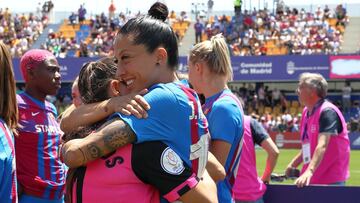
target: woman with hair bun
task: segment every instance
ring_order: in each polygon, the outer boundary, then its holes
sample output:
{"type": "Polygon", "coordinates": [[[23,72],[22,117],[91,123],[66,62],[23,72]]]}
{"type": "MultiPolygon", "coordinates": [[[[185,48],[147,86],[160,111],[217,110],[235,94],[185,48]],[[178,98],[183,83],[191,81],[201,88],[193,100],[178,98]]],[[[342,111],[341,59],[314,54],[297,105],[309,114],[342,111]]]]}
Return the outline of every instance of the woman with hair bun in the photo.
{"type": "MultiPolygon", "coordinates": [[[[136,93],[148,87],[149,91],[144,97],[151,107],[148,111],[148,117],[140,120],[133,115],[127,115],[120,113],[113,114],[105,124],[85,138],[72,140],[66,143],[63,148],[64,162],[71,167],[79,167],[91,161],[107,155],[117,149],[127,147],[129,143],[136,143],[132,146],[144,146],[148,142],[160,141],[169,147],[151,147],[153,153],[145,153],[145,149],[137,155],[139,163],[146,167],[152,167],[154,172],[145,178],[147,183],[155,186],[159,191],[161,196],[170,202],[178,200],[185,202],[217,202],[216,189],[215,183],[209,176],[205,169],[208,161],[208,143],[209,137],[206,118],[202,112],[200,103],[196,93],[183,82],[178,81],[176,74],[176,67],[179,61],[176,35],[168,24],[164,23],[165,17],[164,13],[168,9],[156,9],[163,6],[159,3],[150,9],[149,13],[156,16],[142,16],[129,20],[122,28],[117,35],[114,46],[117,68],[116,77],[123,87],[120,92],[121,94],[136,93]],[[157,158],[152,157],[157,154],[157,158]],[[153,166],[155,162],[158,166],[153,166]]],[[[62,119],[72,121],[74,129],[79,126],[76,121],[82,120],[82,114],[72,113],[62,119]]],[[[91,112],[93,105],[85,105],[81,112],[91,112]]],[[[107,102],[94,104],[106,108],[107,102]]],[[[93,120],[99,120],[104,119],[95,114],[93,120]]],[[[143,177],[147,174],[135,172],[139,177],[143,177]]]]}

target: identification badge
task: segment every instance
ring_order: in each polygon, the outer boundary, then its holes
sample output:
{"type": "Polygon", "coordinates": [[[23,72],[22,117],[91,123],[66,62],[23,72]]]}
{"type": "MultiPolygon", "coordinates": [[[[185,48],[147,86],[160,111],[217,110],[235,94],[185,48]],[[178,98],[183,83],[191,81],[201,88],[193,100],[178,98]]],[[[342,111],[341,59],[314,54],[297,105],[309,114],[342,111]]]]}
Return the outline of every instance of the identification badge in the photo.
{"type": "Polygon", "coordinates": [[[303,162],[304,164],[308,164],[309,163],[311,159],[310,148],[310,143],[306,143],[302,144],[302,152],[303,162]]]}

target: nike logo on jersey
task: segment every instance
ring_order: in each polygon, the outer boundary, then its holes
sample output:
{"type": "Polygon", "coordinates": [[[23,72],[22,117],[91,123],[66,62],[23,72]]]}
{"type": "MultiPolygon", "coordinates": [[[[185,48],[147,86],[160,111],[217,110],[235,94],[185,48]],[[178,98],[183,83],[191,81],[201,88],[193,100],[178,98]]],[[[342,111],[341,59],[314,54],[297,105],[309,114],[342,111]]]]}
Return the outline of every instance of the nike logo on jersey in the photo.
{"type": "Polygon", "coordinates": [[[31,112],[31,115],[34,116],[38,115],[40,112],[31,112]]]}

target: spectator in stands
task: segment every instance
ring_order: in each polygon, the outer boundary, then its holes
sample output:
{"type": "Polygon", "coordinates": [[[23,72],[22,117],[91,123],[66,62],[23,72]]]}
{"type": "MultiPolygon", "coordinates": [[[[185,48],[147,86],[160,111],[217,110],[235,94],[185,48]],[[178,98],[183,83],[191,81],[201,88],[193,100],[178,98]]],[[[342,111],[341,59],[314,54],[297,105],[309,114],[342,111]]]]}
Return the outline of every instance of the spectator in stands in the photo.
{"type": "Polygon", "coordinates": [[[21,70],[25,83],[25,91],[17,96],[17,100],[19,109],[19,124],[18,131],[19,135],[15,139],[15,145],[17,160],[17,167],[19,186],[24,193],[19,197],[20,203],[41,202],[63,203],[64,190],[66,169],[58,154],[61,136],[63,134],[56,120],[57,114],[55,106],[45,100],[46,95],[55,95],[60,88],[60,67],[54,55],[45,50],[35,49],[25,52],[20,61],[21,70]]]}
{"type": "Polygon", "coordinates": [[[206,41],[196,44],[191,50],[189,58],[189,80],[196,92],[205,96],[206,100],[203,106],[203,110],[209,122],[209,129],[211,136],[210,150],[224,167],[227,173],[225,180],[218,183],[218,194],[219,202],[229,202],[233,201],[232,193],[232,189],[238,164],[239,164],[241,143],[243,135],[243,111],[242,106],[239,100],[229,89],[227,83],[232,80],[232,70],[228,48],[223,36],[219,34],[206,41]]]}
{"type": "Polygon", "coordinates": [[[265,106],[266,92],[264,88],[264,84],[260,84],[260,85],[257,92],[258,99],[260,106],[265,106]]]}
{"type": "Polygon", "coordinates": [[[79,57],[89,57],[89,53],[88,46],[86,42],[82,41],[80,44],[80,48],[79,57]]]}
{"type": "Polygon", "coordinates": [[[180,20],[179,18],[180,22],[184,22],[189,23],[191,22],[191,20],[187,13],[185,12],[187,11],[181,11],[180,14],[180,20]]]}
{"type": "Polygon", "coordinates": [[[38,4],[36,8],[36,16],[39,18],[43,17],[42,16],[41,6],[41,2],[38,2],[38,4]]]}
{"type": "Polygon", "coordinates": [[[278,88],[274,88],[274,90],[272,92],[272,107],[277,106],[279,103],[280,105],[280,100],[281,94],[280,90],[278,88]]]}
{"type": "Polygon", "coordinates": [[[77,16],[75,13],[76,12],[72,12],[70,16],[69,17],[69,23],[74,26],[76,26],[74,25],[78,22],[76,22],[77,16]]]}
{"type": "Polygon", "coordinates": [[[195,42],[196,44],[202,41],[202,35],[204,30],[204,26],[200,21],[199,17],[196,21],[195,25],[194,23],[195,35],[195,42]]]}
{"type": "Polygon", "coordinates": [[[245,202],[250,203],[262,203],[263,201],[262,197],[266,190],[266,185],[263,183],[269,183],[270,181],[271,174],[275,167],[279,153],[279,151],[275,144],[272,140],[267,132],[261,125],[258,121],[254,119],[249,116],[245,115],[244,118],[244,134],[241,158],[240,159],[240,163],[233,190],[236,202],[241,203],[245,202]],[[256,161],[255,144],[257,144],[265,150],[267,154],[266,165],[265,169],[261,178],[258,175],[256,165],[256,161]]]}
{"type": "Polygon", "coordinates": [[[339,25],[345,26],[346,20],[346,11],[347,13],[345,6],[344,8],[342,4],[339,4],[336,8],[335,14],[337,19],[336,26],[339,25]]]}
{"type": "Polygon", "coordinates": [[[111,0],[111,1],[110,5],[108,9],[109,13],[109,19],[111,19],[115,17],[115,14],[116,8],[113,0],[111,0]]]}
{"type": "Polygon", "coordinates": [[[42,8],[43,16],[48,16],[52,9],[53,9],[54,5],[52,1],[50,0],[45,2],[44,3],[42,8]]]}
{"type": "Polygon", "coordinates": [[[283,114],[286,110],[288,106],[288,102],[287,100],[284,92],[281,92],[280,99],[281,111],[283,114]]]}
{"type": "Polygon", "coordinates": [[[214,3],[214,1],[212,0],[208,0],[207,5],[208,10],[207,11],[207,19],[209,19],[209,18],[212,14],[214,3]]]}
{"type": "Polygon", "coordinates": [[[325,19],[329,19],[330,17],[330,10],[328,6],[329,5],[325,5],[324,12],[324,17],[325,19]]]}
{"type": "Polygon", "coordinates": [[[352,89],[349,81],[346,81],[344,87],[342,89],[342,103],[343,111],[344,115],[348,116],[350,114],[351,106],[351,95],[352,89]]]}
{"type": "Polygon", "coordinates": [[[240,15],[241,12],[242,0],[234,0],[234,9],[235,15],[240,15]]]}
{"type": "Polygon", "coordinates": [[[18,14],[12,15],[9,9],[7,8],[3,11],[1,8],[0,13],[1,18],[0,29],[0,37],[5,44],[9,46],[10,52],[14,57],[21,57],[29,48],[42,32],[44,27],[46,26],[47,22],[46,20],[42,19],[31,13],[28,15],[22,14],[18,14]]]}
{"type": "Polygon", "coordinates": [[[84,8],[84,4],[81,4],[79,9],[78,10],[78,20],[80,24],[84,24],[83,23],[86,18],[86,15],[87,11],[85,7],[84,8]]]}
{"type": "Polygon", "coordinates": [[[302,145],[302,149],[292,160],[288,165],[286,169],[286,175],[292,168],[296,168],[303,162],[303,167],[299,178],[294,182],[300,187],[306,186],[310,184],[345,185],[345,181],[349,178],[349,165],[350,147],[346,122],[340,110],[334,105],[325,99],[327,92],[328,85],[322,75],[313,73],[304,73],[300,75],[300,79],[297,91],[299,96],[299,102],[305,106],[302,116],[300,131],[302,145]]]}
{"type": "Polygon", "coordinates": [[[3,42],[0,42],[0,144],[0,167],[1,165],[0,192],[1,202],[8,203],[18,203],[16,164],[14,142],[14,138],[13,134],[18,126],[18,109],[16,103],[16,88],[11,56],[6,46],[3,42]]]}

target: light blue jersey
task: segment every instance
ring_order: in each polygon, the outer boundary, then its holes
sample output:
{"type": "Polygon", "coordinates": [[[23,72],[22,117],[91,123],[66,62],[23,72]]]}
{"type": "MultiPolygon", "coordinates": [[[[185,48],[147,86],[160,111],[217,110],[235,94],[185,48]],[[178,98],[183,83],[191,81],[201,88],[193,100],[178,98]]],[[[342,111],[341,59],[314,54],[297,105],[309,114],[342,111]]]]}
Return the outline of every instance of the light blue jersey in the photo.
{"type": "Polygon", "coordinates": [[[239,163],[241,151],[242,144],[243,130],[243,118],[244,114],[239,100],[237,98],[229,89],[226,89],[206,99],[205,103],[203,106],[203,110],[208,120],[209,124],[209,129],[211,136],[211,140],[219,140],[224,141],[231,144],[231,148],[225,164],[226,177],[224,181],[220,181],[217,185],[218,191],[218,198],[220,203],[228,203],[233,202],[232,193],[232,189],[236,175],[239,163]]]}
{"type": "Polygon", "coordinates": [[[4,121],[0,117],[0,199],[2,203],[18,203],[17,194],[17,185],[16,172],[15,153],[13,135],[9,129],[4,121]]]}

